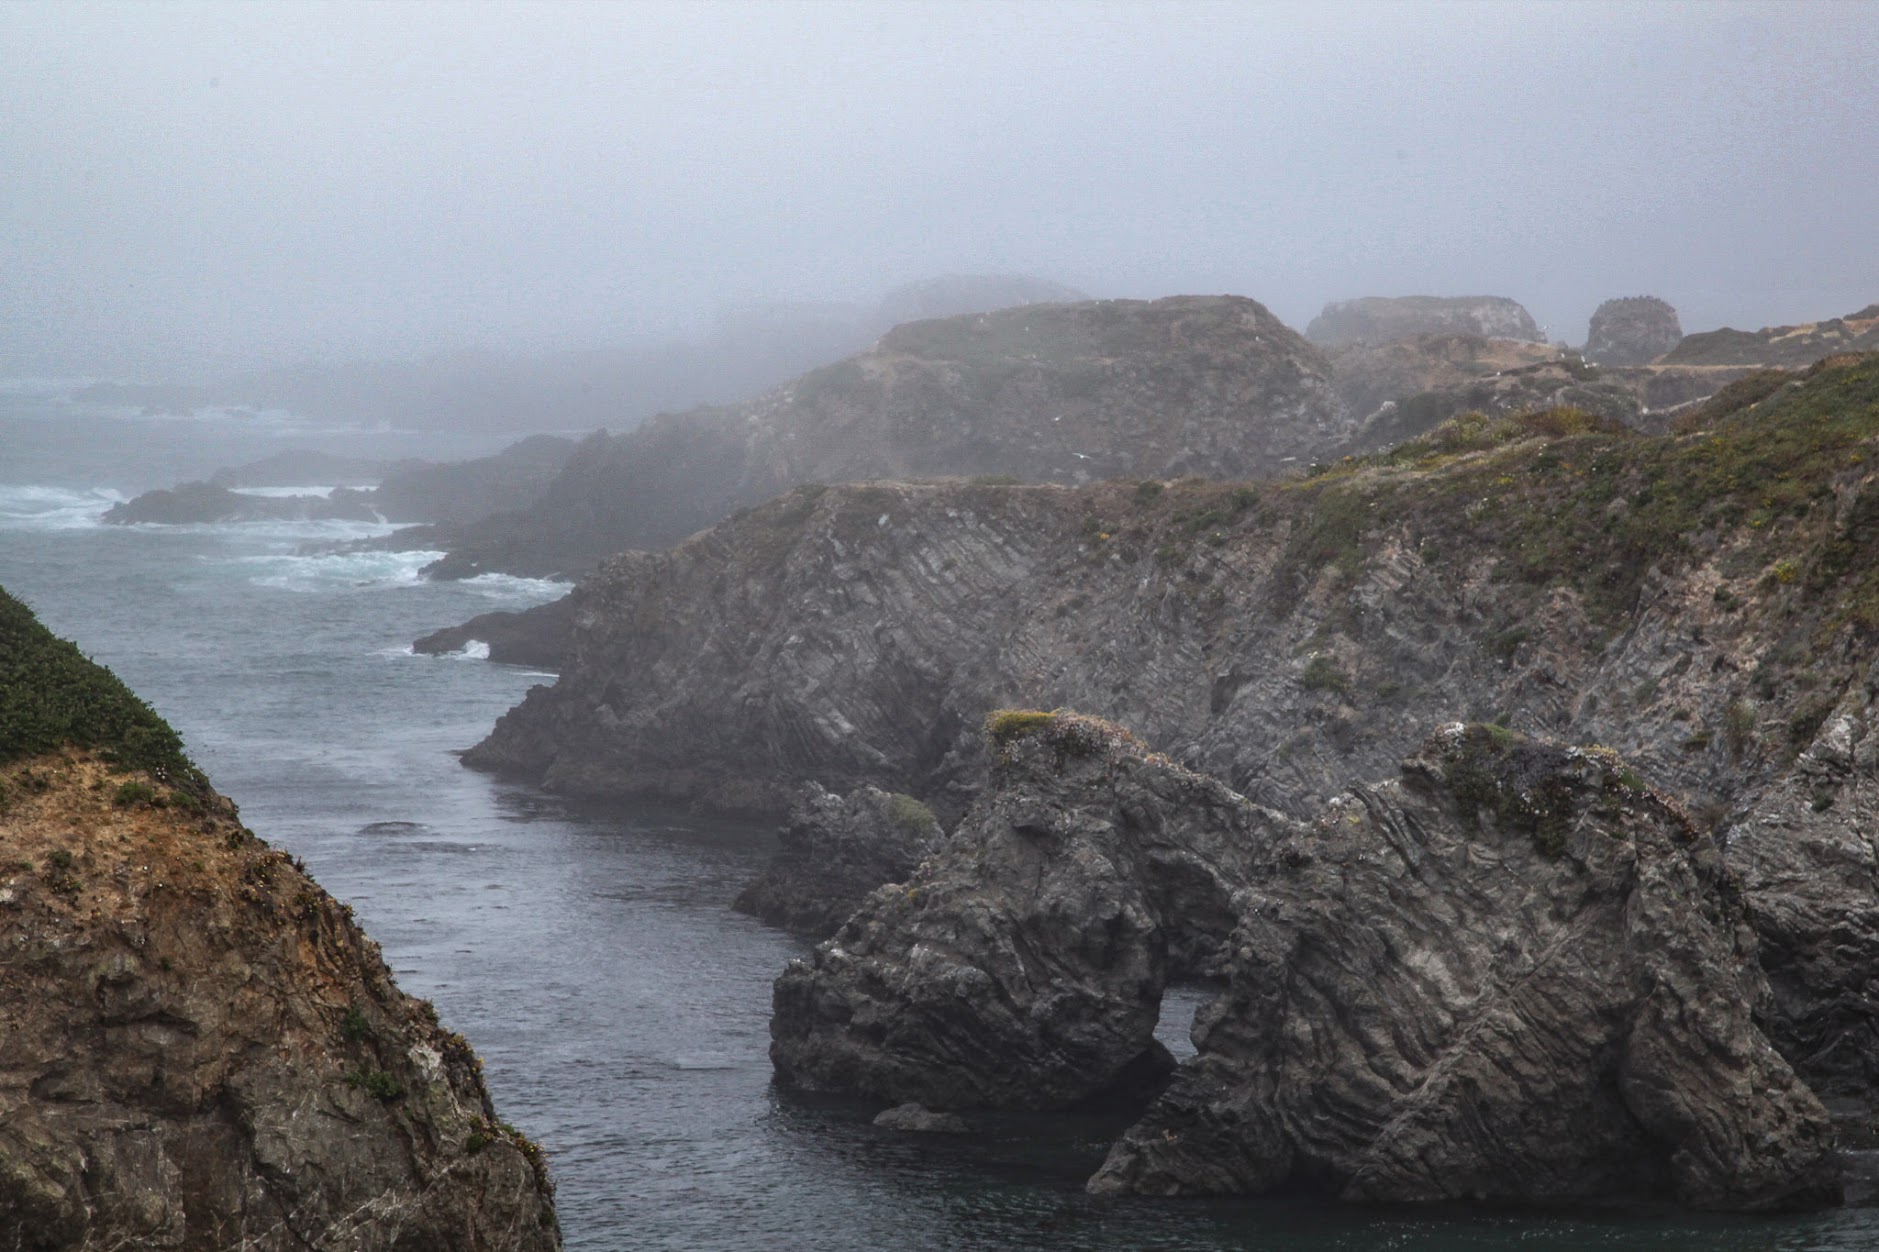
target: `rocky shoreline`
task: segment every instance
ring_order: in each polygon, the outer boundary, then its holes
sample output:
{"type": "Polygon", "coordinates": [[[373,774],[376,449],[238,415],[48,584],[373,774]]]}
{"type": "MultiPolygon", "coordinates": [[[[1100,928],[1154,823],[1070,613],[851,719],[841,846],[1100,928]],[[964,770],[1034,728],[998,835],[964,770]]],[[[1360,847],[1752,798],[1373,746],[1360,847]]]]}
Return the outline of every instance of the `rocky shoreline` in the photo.
{"type": "Polygon", "coordinates": [[[1075,715],[1005,711],[987,723],[996,758],[991,783],[942,852],[904,882],[882,887],[809,960],[793,963],[776,982],[772,1056],[782,1084],[952,1112],[980,1108],[1059,1109],[1141,1085],[1171,1066],[1152,1034],[1161,992],[1171,978],[1225,972],[1226,988],[1196,1019],[1196,1055],[1116,1145],[1088,1186],[1099,1194],[1253,1193],[1302,1186],[1365,1202],[1672,1196],[1691,1207],[1755,1212],[1838,1203],[1841,1173],[1829,1114],[1756,1023],[1769,994],[1746,911],[1714,842],[1610,750],[1560,747],[1484,725],[1442,727],[1387,782],[1344,791],[1310,823],[1287,819],[1161,757],[1115,726],[1075,715]]]}
{"type": "Polygon", "coordinates": [[[571,596],[572,639],[559,683],[535,689],[465,760],[572,793],[779,813],[808,779],[824,790],[795,817],[764,914],[811,933],[853,908],[832,937],[777,981],[773,1057],[782,1083],[924,1109],[889,1119],[909,1125],[976,1107],[1051,1108],[1148,1097],[1172,1067],[1151,1036],[1160,990],[1172,976],[1223,976],[1227,988],[1196,1021],[1197,1056],[1117,1146],[1092,1188],[1162,1194],[1305,1186],[1360,1200],[1670,1198],[1695,1207],[1758,1211],[1834,1203],[1861,1169],[1840,1153],[1824,1096],[1859,1147],[1879,1054],[1864,972],[1879,949],[1872,750],[1870,455],[1879,444],[1879,359],[1854,356],[1727,389],[1664,436],[1643,436],[1580,410],[1456,418],[1402,447],[1278,482],[1122,481],[1080,487],[898,482],[799,490],[661,552],[615,556],[571,596]],[[910,791],[955,830],[920,854],[865,858],[886,789],[910,791]],[[840,891],[817,893],[821,858],[844,869],[840,891]],[[1109,722],[1058,711],[985,717],[997,708],[1086,709],[1109,722]]]}

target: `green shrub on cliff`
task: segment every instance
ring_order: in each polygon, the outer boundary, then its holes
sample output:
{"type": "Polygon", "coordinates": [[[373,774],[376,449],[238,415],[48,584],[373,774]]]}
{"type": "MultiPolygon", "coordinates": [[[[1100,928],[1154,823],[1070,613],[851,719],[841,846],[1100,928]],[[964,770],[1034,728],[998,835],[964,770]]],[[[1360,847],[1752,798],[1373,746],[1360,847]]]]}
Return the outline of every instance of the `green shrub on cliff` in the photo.
{"type": "Polygon", "coordinates": [[[988,715],[983,729],[994,750],[1005,748],[1020,739],[1048,728],[1056,721],[1057,714],[1049,711],[1022,709],[999,709],[988,715]]]}
{"type": "Polygon", "coordinates": [[[932,810],[917,798],[903,793],[892,793],[889,798],[887,806],[887,815],[890,821],[905,834],[915,838],[930,839],[939,832],[939,822],[932,810]]]}
{"type": "Polygon", "coordinates": [[[51,752],[69,746],[96,750],[118,765],[146,770],[179,786],[195,790],[207,785],[184,753],[180,738],[161,718],[105,668],[84,657],[73,643],[55,638],[21,602],[0,589],[0,763],[51,752]]]}

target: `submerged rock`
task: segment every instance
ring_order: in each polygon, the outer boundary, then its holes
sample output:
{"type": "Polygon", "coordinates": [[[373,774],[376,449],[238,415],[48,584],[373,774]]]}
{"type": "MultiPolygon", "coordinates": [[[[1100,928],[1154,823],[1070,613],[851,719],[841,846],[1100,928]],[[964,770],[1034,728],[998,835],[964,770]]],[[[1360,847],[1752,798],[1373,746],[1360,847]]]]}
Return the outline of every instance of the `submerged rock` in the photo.
{"type": "Polygon", "coordinates": [[[740,893],[733,907],[771,924],[822,939],[833,933],[877,887],[906,879],[939,846],[941,831],[933,812],[915,798],[865,786],[843,797],[810,783],[805,788],[779,838],[779,848],[761,876],[740,893]]]}
{"type": "Polygon", "coordinates": [[[854,1094],[944,1108],[1064,1108],[1154,1079],[1173,1064],[1153,1035],[1165,982],[1212,971],[1235,920],[1232,894],[1249,882],[1252,857],[1286,821],[1212,781],[1148,754],[1136,740],[1107,723],[1068,714],[1006,712],[990,723],[998,754],[994,787],[975,805],[940,853],[906,884],[881,889],[807,961],[792,962],[776,983],[771,1054],[780,1083],[798,1088],[854,1094]]]}
{"type": "Polygon", "coordinates": [[[1694,1207],[1758,1211],[1837,1202],[1841,1189],[1827,1112],[1755,1025],[1751,1009],[1768,996],[1741,901],[1711,840],[1607,750],[1568,748],[1459,724],[1436,733],[1390,783],[1352,788],[1278,852],[1271,875],[1244,898],[1224,995],[1203,1010],[1194,1030],[1199,1052],[1089,1183],[1094,1192],[1258,1192],[1301,1181],[1354,1201],[1551,1200],[1666,1193],[1694,1207]]]}
{"type": "Polygon", "coordinates": [[[957,1114],[931,1111],[921,1104],[909,1102],[883,1111],[873,1119],[872,1124],[878,1127],[916,1133],[966,1134],[971,1132],[971,1125],[957,1114]]]}

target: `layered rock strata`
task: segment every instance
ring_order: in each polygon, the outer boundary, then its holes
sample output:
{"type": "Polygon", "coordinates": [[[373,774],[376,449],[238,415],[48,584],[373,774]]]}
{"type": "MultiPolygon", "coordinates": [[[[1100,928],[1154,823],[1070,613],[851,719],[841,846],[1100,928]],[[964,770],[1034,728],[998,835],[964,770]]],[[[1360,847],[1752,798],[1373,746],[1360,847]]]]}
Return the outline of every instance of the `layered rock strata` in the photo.
{"type": "Polygon", "coordinates": [[[1494,727],[1454,725],[1437,732],[1390,783],[1347,790],[1313,824],[1267,853],[1267,877],[1243,898],[1226,993],[1203,1009],[1194,1031],[1198,1054],[1090,1180],[1094,1192],[1259,1192],[1298,1182],[1362,1201],[1539,1200],[1667,1194],[1692,1207],[1758,1211],[1837,1202],[1841,1192],[1831,1124],[1821,1104],[1755,1026],[1753,1009],[1768,997],[1741,900],[1711,839],[1611,753],[1522,740],[1494,727]]]}
{"type": "Polygon", "coordinates": [[[1768,999],[1751,928],[1713,840],[1612,752],[1531,741],[1494,726],[1444,726],[1386,784],[1348,789],[1309,824],[1289,819],[1154,754],[1114,726],[1071,714],[1004,712],[989,724],[997,755],[990,786],[943,852],[904,885],[878,890],[834,938],[786,969],[775,985],[772,1057],[783,1084],[945,1109],[1066,1107],[1166,1065],[1151,1035],[1167,980],[1225,968],[1227,989],[1201,1012],[1193,1032],[1198,1051],[1090,1181],[1097,1193],[1259,1192],[1301,1185],[1368,1202],[1672,1196],[1691,1207],[1756,1210],[1836,1203],[1841,1192],[1832,1125],[1823,1107],[1755,1025],[1754,1008],[1768,999]]]}
{"type": "Polygon", "coordinates": [[[1232,897],[1250,882],[1255,856],[1287,822],[1215,782],[1153,758],[1130,736],[1108,723],[1068,714],[1009,713],[993,726],[997,782],[954,833],[940,854],[905,884],[882,888],[808,961],[793,962],[776,984],[771,1054],[780,1083],[801,1089],[850,1093],[943,1109],[1068,1107],[1165,1072],[1173,1062],[1153,1035],[1167,978],[1212,972],[1235,919],[1232,897]]]}
{"type": "MultiPolygon", "coordinates": [[[[893,483],[795,492],[663,554],[624,554],[573,594],[574,640],[560,683],[534,690],[465,760],[576,793],[782,813],[805,778],[839,792],[870,784],[919,794],[950,820],[966,810],[985,777],[980,722],[996,706],[1081,707],[1131,725],[1180,760],[1270,807],[1304,818],[1350,777],[1382,777],[1448,716],[1500,722],[1523,732],[1609,745],[1727,836],[1821,733],[1840,698],[1864,684],[1878,601],[1879,362],[1854,358],[1728,390],[1672,437],[1630,436],[1567,414],[1457,421],[1398,451],[1300,480],[1269,484],[1111,483],[1082,488],[893,483]]],[[[1796,1007],[1770,1022],[1777,1043],[1811,1078],[1872,1071],[1874,1021],[1857,961],[1776,987],[1834,987],[1835,1019],[1796,1007]],[[1839,1053],[1824,1051],[1831,1019],[1839,1053]]],[[[1807,887],[1786,873],[1751,874],[1750,909],[1772,954],[1794,949],[1778,919],[1807,887]]],[[[1814,823],[1811,786],[1799,785],[1782,821],[1814,823]]],[[[1837,927],[1866,925],[1852,897],[1837,927]]],[[[1806,905],[1821,920],[1836,904],[1806,905]]]]}

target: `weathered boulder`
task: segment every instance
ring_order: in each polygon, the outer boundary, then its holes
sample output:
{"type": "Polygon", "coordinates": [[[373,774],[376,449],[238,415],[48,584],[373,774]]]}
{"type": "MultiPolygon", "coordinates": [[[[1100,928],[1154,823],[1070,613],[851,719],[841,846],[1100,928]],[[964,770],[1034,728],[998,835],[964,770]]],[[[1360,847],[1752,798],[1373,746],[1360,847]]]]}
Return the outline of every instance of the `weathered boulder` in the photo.
{"type": "Polygon", "coordinates": [[[1684,336],[1676,310],[1664,300],[1649,295],[1608,300],[1597,307],[1590,320],[1584,355],[1589,362],[1611,366],[1643,365],[1676,348],[1684,336]]]}
{"type": "Polygon", "coordinates": [[[1446,297],[1412,296],[1404,297],[1370,297],[1328,303],[1307,327],[1306,337],[1320,346],[1333,347],[1358,342],[1378,343],[1421,335],[1470,335],[1488,338],[1544,342],[1545,337],[1529,312],[1511,298],[1495,296],[1446,297]]]}
{"type": "Polygon", "coordinates": [[[1453,725],[1435,734],[1390,783],[1352,788],[1266,858],[1267,876],[1242,898],[1226,993],[1203,1010],[1194,1030],[1198,1053],[1090,1181],[1094,1192],[1256,1192],[1302,1181],[1355,1201],[1543,1200],[1667,1193],[1694,1207],[1760,1211],[1837,1202],[1841,1185],[1826,1111],[1755,1025],[1751,1009],[1768,995],[1740,898],[1711,839],[1609,752],[1524,740],[1497,727],[1453,725]]]}
{"type": "Polygon", "coordinates": [[[1006,711],[989,724],[997,752],[993,785],[936,856],[905,884],[881,889],[807,960],[792,962],[775,984],[771,1055],[780,1083],[801,1089],[846,1093],[943,1109],[1066,1107],[1153,1079],[1173,1062],[1153,1036],[1165,980],[1212,970],[1235,921],[1232,894],[1246,885],[1253,855],[1285,821],[1215,782],[1156,757],[1111,724],[1074,715],[1006,711]]]}
{"type": "Polygon", "coordinates": [[[293,858],[256,838],[183,757],[175,734],[110,676],[47,634],[18,603],[0,594],[0,1179],[0,1247],[66,1252],[105,1248],[277,1252],[343,1248],[360,1252],[552,1252],[560,1243],[542,1150],[496,1118],[469,1042],[440,1026],[430,1005],[399,992],[377,948],[293,858]]]}
{"type": "Polygon", "coordinates": [[[877,887],[907,879],[925,858],[938,849],[942,832],[932,811],[914,797],[864,786],[846,795],[836,795],[810,782],[792,809],[777,850],[763,873],[740,893],[733,906],[768,923],[820,939],[831,935],[877,887]]]}

